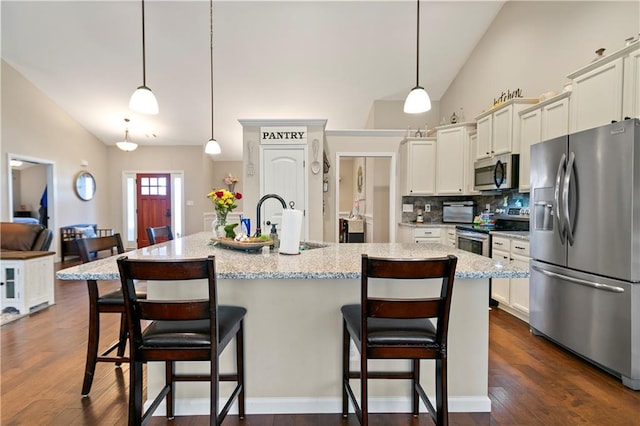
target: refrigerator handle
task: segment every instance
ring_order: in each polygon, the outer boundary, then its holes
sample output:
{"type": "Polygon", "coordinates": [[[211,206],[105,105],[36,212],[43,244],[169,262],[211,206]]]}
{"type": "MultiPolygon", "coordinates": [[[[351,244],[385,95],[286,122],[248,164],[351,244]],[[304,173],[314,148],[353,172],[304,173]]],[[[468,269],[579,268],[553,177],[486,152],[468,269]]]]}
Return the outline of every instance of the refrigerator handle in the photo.
{"type": "Polygon", "coordinates": [[[550,271],[540,268],[536,266],[532,266],[532,269],[545,275],[554,278],[558,278],[569,282],[610,292],[618,293],[622,293],[625,291],[624,288],[596,282],[593,282],[573,277],[568,276],[550,271]]]}
{"type": "Polygon", "coordinates": [[[565,227],[567,240],[570,245],[573,245],[574,241],[573,227],[570,216],[569,209],[569,190],[572,176],[573,172],[573,167],[575,160],[575,153],[571,151],[565,172],[563,192],[563,207],[565,227]]]}
{"type": "Polygon", "coordinates": [[[560,211],[561,206],[560,205],[561,201],[560,194],[560,187],[563,180],[563,173],[565,165],[566,158],[566,154],[563,153],[559,162],[554,190],[554,210],[553,212],[557,226],[558,231],[561,241],[564,246],[565,242],[565,234],[564,225],[560,211]]]}

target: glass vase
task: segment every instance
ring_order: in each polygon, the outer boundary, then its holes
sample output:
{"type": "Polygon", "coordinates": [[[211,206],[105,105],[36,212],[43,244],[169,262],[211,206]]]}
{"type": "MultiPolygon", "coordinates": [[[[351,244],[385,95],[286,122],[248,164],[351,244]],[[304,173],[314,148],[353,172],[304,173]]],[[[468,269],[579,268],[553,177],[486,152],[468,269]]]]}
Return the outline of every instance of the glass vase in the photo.
{"type": "Polygon", "coordinates": [[[216,218],[213,223],[212,225],[213,231],[216,235],[218,238],[225,237],[226,235],[224,228],[226,225],[227,215],[223,213],[217,212],[216,213],[216,218]]]}

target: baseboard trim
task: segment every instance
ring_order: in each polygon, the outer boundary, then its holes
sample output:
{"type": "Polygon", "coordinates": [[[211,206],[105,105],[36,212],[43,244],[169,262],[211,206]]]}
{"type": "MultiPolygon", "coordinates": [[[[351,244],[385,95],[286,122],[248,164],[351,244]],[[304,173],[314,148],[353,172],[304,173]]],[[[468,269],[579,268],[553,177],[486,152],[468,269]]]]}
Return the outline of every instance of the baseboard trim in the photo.
{"type": "MultiPolygon", "coordinates": [[[[342,404],[340,398],[330,397],[326,398],[246,398],[246,414],[300,414],[311,413],[315,414],[340,413],[342,404]]],[[[374,413],[405,413],[411,411],[409,398],[401,397],[371,397],[369,401],[369,412],[374,413]]],[[[449,397],[449,412],[491,412],[491,401],[488,396],[479,397],[449,397]]],[[[193,399],[175,399],[175,415],[209,415],[209,400],[205,398],[195,398],[193,399]]],[[[165,412],[165,407],[163,402],[153,414],[162,416],[165,412]]],[[[231,407],[230,414],[237,414],[237,403],[231,407]]],[[[421,412],[427,412],[426,408],[421,403],[421,412]]],[[[225,402],[221,401],[221,407],[225,402]]],[[[354,408],[350,407],[350,413],[354,408]]]]}

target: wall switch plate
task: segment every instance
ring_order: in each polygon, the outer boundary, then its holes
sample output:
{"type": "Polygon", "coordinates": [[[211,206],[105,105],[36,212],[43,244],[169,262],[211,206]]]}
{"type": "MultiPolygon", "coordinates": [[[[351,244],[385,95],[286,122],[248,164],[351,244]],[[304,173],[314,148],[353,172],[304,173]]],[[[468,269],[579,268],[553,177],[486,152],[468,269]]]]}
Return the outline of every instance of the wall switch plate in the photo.
{"type": "Polygon", "coordinates": [[[402,204],[402,212],[412,212],[414,211],[413,204],[402,204]]]}
{"type": "Polygon", "coordinates": [[[490,211],[491,206],[490,204],[486,204],[485,206],[485,210],[488,211],[490,211]]]}
{"type": "Polygon", "coordinates": [[[426,212],[430,212],[431,210],[431,205],[429,204],[425,204],[425,208],[424,211],[426,212]]]}

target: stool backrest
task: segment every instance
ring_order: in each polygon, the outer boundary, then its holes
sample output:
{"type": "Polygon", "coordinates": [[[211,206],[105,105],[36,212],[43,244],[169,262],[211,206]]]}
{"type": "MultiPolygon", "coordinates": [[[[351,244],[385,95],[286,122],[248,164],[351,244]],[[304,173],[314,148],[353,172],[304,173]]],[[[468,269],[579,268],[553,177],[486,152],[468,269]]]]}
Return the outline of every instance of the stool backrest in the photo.
{"type": "Polygon", "coordinates": [[[168,226],[154,227],[148,227],[146,230],[150,245],[155,244],[159,242],[169,241],[174,239],[171,229],[171,227],[167,225],[168,226]]]}
{"type": "Polygon", "coordinates": [[[81,238],[76,240],[81,261],[85,263],[96,260],[101,257],[110,256],[124,253],[124,248],[120,234],[117,233],[113,235],[101,237],[87,238],[81,238]]]}
{"type": "Polygon", "coordinates": [[[361,283],[362,341],[367,343],[367,325],[370,318],[414,319],[423,318],[437,318],[436,344],[446,344],[446,339],[448,327],[451,301],[457,257],[451,255],[439,258],[415,259],[398,259],[373,257],[363,254],[362,259],[361,283]],[[394,279],[398,280],[409,279],[441,279],[440,297],[420,298],[397,298],[373,297],[369,296],[369,280],[372,278],[394,279]]]}
{"type": "Polygon", "coordinates": [[[172,260],[154,260],[132,259],[123,256],[117,260],[122,286],[130,333],[134,343],[131,347],[134,351],[142,342],[142,320],[179,321],[210,319],[211,323],[211,342],[214,349],[217,342],[217,314],[217,297],[215,275],[215,256],[209,256],[209,258],[172,260]],[[199,280],[206,279],[208,286],[208,298],[185,300],[155,300],[139,299],[136,294],[135,287],[135,282],[140,280],[149,281],[176,281],[199,280]]]}

